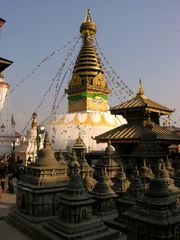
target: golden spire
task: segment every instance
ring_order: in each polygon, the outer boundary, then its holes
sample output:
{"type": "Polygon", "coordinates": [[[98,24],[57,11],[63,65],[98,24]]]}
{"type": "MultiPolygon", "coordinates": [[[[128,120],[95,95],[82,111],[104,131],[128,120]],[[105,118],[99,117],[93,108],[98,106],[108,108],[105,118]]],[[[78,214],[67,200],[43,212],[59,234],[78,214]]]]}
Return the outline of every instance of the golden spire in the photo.
{"type": "Polygon", "coordinates": [[[88,8],[86,12],[86,16],[85,17],[84,22],[92,22],[91,16],[90,13],[90,9],[88,8]]]}
{"type": "Polygon", "coordinates": [[[145,94],[144,93],[141,82],[141,79],[139,79],[138,88],[137,95],[141,96],[145,94]]]}
{"type": "Polygon", "coordinates": [[[37,129],[37,113],[34,112],[32,116],[32,126],[31,124],[32,128],[33,129],[37,129]]]}
{"type": "Polygon", "coordinates": [[[89,110],[98,111],[107,111],[109,108],[107,95],[110,91],[108,88],[107,82],[104,76],[103,70],[101,64],[97,51],[93,43],[94,41],[94,37],[96,33],[96,24],[92,20],[89,9],[87,9],[86,15],[84,21],[80,27],[80,32],[82,37],[83,43],[75,64],[73,71],[72,77],[69,83],[68,89],[66,89],[66,93],[68,93],[69,107],[69,112],[73,112],[89,110]],[[97,100],[100,99],[100,101],[97,100]]]}

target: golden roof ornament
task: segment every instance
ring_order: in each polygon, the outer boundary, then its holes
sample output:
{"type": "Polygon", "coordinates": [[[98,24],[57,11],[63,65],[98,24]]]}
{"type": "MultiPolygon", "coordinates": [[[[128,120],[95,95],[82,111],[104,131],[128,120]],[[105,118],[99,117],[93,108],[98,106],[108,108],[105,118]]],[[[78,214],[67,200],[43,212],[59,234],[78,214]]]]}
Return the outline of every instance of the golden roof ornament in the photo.
{"type": "Polygon", "coordinates": [[[142,83],[141,79],[139,79],[138,88],[137,95],[142,96],[144,95],[143,86],[142,88],[142,83]]]}

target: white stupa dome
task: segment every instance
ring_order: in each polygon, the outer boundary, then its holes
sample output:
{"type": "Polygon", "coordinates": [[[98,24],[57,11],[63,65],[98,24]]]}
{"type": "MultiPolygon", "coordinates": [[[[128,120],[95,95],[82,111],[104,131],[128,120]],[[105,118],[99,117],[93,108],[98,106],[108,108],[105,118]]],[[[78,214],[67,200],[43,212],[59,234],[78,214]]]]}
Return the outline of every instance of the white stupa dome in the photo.
{"type": "Polygon", "coordinates": [[[107,145],[106,143],[97,144],[93,138],[98,135],[126,123],[126,120],[121,116],[116,116],[111,114],[110,111],[105,112],[85,112],[69,113],[60,115],[55,118],[57,120],[51,119],[45,123],[45,127],[47,130],[51,138],[54,139],[54,143],[53,147],[56,151],[60,149],[65,150],[69,147],[72,148],[75,143],[75,141],[78,137],[80,132],[88,151],[97,151],[104,150],[107,145]]]}

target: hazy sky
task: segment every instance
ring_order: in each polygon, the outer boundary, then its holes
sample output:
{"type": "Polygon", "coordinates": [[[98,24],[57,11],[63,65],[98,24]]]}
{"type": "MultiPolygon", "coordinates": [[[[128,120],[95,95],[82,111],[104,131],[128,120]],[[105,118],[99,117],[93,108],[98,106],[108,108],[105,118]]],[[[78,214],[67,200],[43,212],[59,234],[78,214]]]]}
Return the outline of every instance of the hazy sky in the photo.
{"type": "MultiPolygon", "coordinates": [[[[29,78],[25,77],[47,56],[53,51],[60,48],[75,37],[79,35],[79,28],[85,16],[86,9],[90,7],[92,19],[97,24],[97,39],[104,54],[121,78],[125,81],[129,88],[136,92],[138,80],[141,77],[145,93],[148,97],[160,103],[176,110],[173,116],[174,121],[177,121],[180,127],[180,99],[179,95],[180,89],[180,13],[180,0],[83,0],[0,0],[0,17],[5,19],[6,23],[1,31],[0,42],[0,56],[11,60],[15,63],[4,72],[6,80],[11,86],[11,90],[20,81],[24,78],[26,79],[11,95],[11,103],[18,129],[22,130],[41,100],[45,91],[48,89],[58,69],[62,63],[68,48],[61,54],[61,51],[39,67],[37,71],[29,78]]],[[[54,97],[53,89],[38,112],[39,120],[41,120],[49,115],[54,97]]],[[[114,99],[113,104],[118,104],[118,101],[114,99]]],[[[66,110],[63,105],[60,110],[66,110]]]]}

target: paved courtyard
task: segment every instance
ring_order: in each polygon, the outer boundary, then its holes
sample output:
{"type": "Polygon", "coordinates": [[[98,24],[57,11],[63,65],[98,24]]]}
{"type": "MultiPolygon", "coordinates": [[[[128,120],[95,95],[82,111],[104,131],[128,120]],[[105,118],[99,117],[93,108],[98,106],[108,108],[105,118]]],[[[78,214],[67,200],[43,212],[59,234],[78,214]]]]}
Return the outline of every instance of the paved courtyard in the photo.
{"type": "MultiPolygon", "coordinates": [[[[5,220],[10,208],[14,203],[15,205],[16,197],[16,193],[12,194],[8,193],[7,188],[6,191],[1,200],[0,198],[0,240],[15,240],[13,239],[22,240],[28,240],[32,239],[30,238],[13,226],[7,222],[5,220]]],[[[14,179],[14,188],[16,192],[16,182],[14,179]]],[[[6,182],[7,184],[7,179],[6,182]]]]}

